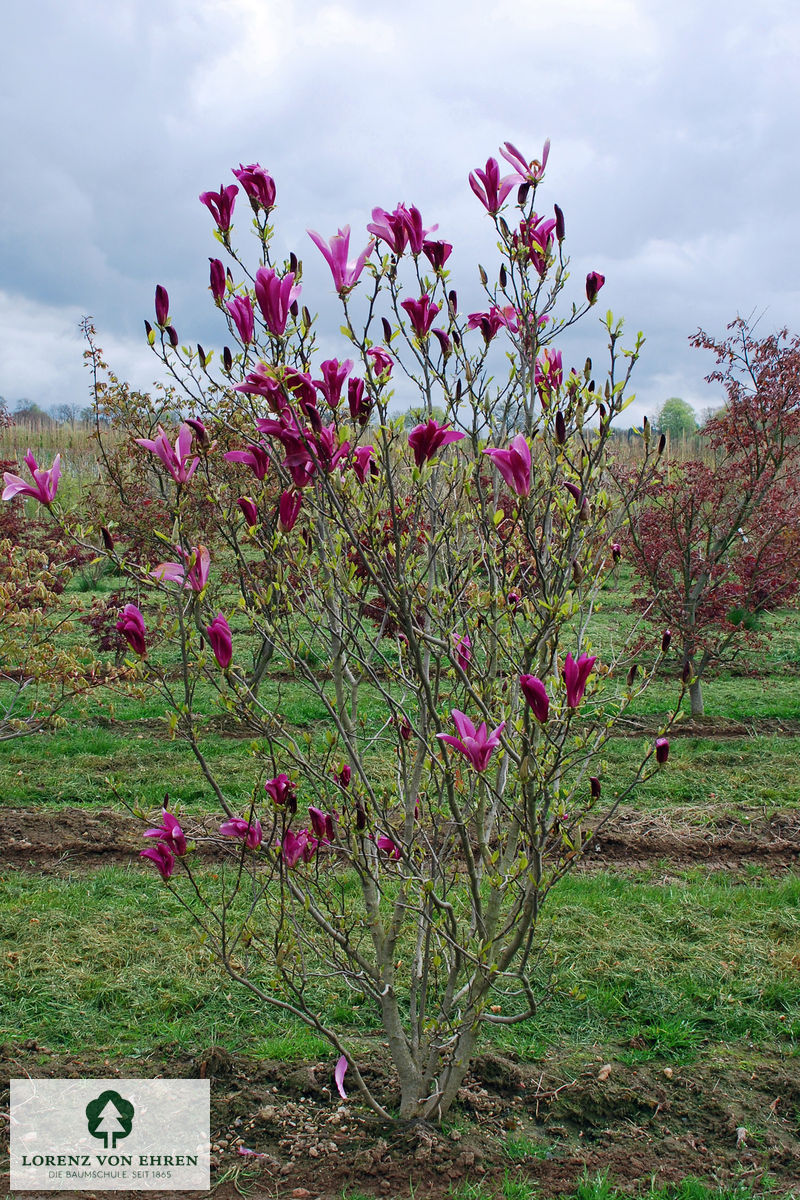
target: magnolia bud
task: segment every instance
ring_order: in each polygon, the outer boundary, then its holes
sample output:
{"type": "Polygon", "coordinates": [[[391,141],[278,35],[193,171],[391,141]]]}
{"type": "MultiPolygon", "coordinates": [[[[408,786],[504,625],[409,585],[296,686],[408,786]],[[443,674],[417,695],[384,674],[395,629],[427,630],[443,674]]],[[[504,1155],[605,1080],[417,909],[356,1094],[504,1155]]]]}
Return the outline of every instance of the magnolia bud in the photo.
{"type": "Polygon", "coordinates": [[[662,433],[660,436],[657,449],[657,454],[660,456],[664,451],[666,447],[667,438],[665,433],[662,433]]]}
{"type": "Polygon", "coordinates": [[[629,688],[633,686],[638,670],[638,666],[634,661],[631,665],[627,673],[626,679],[626,683],[629,688]]]}
{"type": "Polygon", "coordinates": [[[655,743],[657,763],[662,764],[666,763],[669,755],[669,740],[665,737],[657,738],[655,743]]]}
{"type": "Polygon", "coordinates": [[[505,265],[501,263],[499,273],[499,280],[501,288],[505,289],[507,285],[507,271],[506,273],[505,265]]]}
{"type": "Polygon", "coordinates": [[[456,289],[451,289],[448,295],[448,306],[450,313],[453,318],[457,315],[458,309],[458,301],[456,289]]]}
{"type": "Polygon", "coordinates": [[[530,184],[527,182],[523,182],[519,188],[517,194],[517,204],[521,207],[525,205],[530,188],[530,184]]]}
{"type": "Polygon", "coordinates": [[[223,366],[226,373],[230,374],[232,369],[233,362],[232,355],[230,348],[226,346],[223,350],[223,366]]]}
{"type": "Polygon", "coordinates": [[[565,224],[563,212],[557,204],[554,204],[554,210],[556,221],[556,236],[559,243],[564,240],[565,232],[565,224]]]}
{"type": "Polygon", "coordinates": [[[359,831],[363,831],[366,826],[366,812],[363,806],[359,802],[356,807],[356,829],[359,831]]]}
{"type": "Polygon", "coordinates": [[[382,323],[384,339],[388,344],[391,340],[392,334],[391,326],[387,318],[383,317],[382,319],[382,323]]]}
{"type": "Polygon", "coordinates": [[[155,308],[156,322],[161,328],[165,327],[169,319],[169,298],[166,289],[161,285],[157,285],[155,292],[155,308]]]}
{"type": "Polygon", "coordinates": [[[575,585],[579,585],[582,581],[584,577],[584,573],[583,569],[577,560],[573,560],[572,565],[572,578],[575,585]]]}
{"type": "Polygon", "coordinates": [[[155,338],[155,334],[153,329],[149,321],[145,320],[144,322],[146,333],[147,339],[150,346],[154,345],[155,338]]]}
{"type": "Polygon", "coordinates": [[[601,786],[599,778],[595,777],[590,777],[591,795],[593,799],[598,799],[601,794],[601,786]]]}
{"type": "Polygon", "coordinates": [[[171,324],[167,329],[168,338],[173,349],[177,348],[179,343],[179,339],[177,331],[171,324]]]}
{"type": "Polygon", "coordinates": [[[555,436],[556,442],[560,445],[564,444],[566,440],[566,422],[562,411],[558,410],[556,414],[555,423],[555,436]]]}
{"type": "Polygon", "coordinates": [[[672,635],[670,629],[665,629],[662,636],[661,651],[663,655],[668,651],[671,641],[672,635]]]}
{"type": "Polygon", "coordinates": [[[203,346],[199,342],[197,345],[197,351],[200,364],[201,368],[205,370],[205,358],[206,358],[203,346]]]}
{"type": "Polygon", "coordinates": [[[621,548],[619,543],[613,543],[611,547],[612,557],[614,562],[617,563],[620,561],[621,555],[621,548]]]}
{"type": "Polygon", "coordinates": [[[109,530],[106,526],[101,526],[101,535],[105,549],[110,553],[114,551],[115,545],[114,540],[109,530]]]}
{"type": "Polygon", "coordinates": [[[298,260],[296,255],[294,251],[290,252],[289,264],[291,273],[292,273],[296,276],[298,268],[298,260]]]}
{"type": "Polygon", "coordinates": [[[684,662],[682,672],[682,682],[684,685],[688,684],[692,677],[692,667],[689,659],[685,659],[684,662]]]}

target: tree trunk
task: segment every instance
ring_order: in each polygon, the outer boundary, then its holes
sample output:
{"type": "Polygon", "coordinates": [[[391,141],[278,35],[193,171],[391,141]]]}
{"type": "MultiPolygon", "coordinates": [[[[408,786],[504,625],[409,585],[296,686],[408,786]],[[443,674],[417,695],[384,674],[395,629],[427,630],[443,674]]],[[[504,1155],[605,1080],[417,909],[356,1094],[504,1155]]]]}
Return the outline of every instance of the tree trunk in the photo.
{"type": "Polygon", "coordinates": [[[692,717],[702,717],[704,714],[704,710],[701,681],[699,677],[695,677],[691,683],[689,689],[691,712],[692,717]]]}

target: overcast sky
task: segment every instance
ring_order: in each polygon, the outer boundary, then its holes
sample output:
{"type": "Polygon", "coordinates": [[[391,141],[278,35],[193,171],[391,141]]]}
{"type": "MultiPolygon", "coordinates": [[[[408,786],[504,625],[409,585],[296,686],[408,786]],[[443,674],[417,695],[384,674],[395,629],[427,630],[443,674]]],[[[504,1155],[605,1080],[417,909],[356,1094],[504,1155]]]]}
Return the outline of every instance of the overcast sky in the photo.
{"type": "MultiPolygon", "coordinates": [[[[148,386],[158,368],[144,341],[142,319],[152,316],[154,284],[167,286],[180,339],[219,348],[225,332],[207,292],[213,223],[197,194],[233,181],[230,166],[259,161],[278,181],[278,245],[298,251],[306,266],[303,298],[327,325],[326,350],[341,351],[331,278],[305,231],[310,227],[328,235],[349,222],[360,249],[371,208],[413,202],[456,248],[450,264],[460,296],[478,298],[475,263],[492,264],[492,225],[468,187],[467,176],[508,138],[533,158],[549,136],[553,147],[539,207],[564,209],[576,299],[588,269],[606,274],[601,302],[648,338],[636,376],[636,420],[674,394],[702,409],[717,397],[702,379],[712,364],[686,342],[699,325],[718,335],[737,313],[760,315],[759,331],[800,327],[799,243],[800,5],[785,0],[624,0],[423,0],[392,4],[361,0],[4,0],[0,140],[5,185],[0,193],[0,392],[11,405],[23,396],[44,405],[89,402],[78,320],[89,313],[112,368],[139,386],[148,386]]],[[[603,349],[594,310],[568,345],[569,363],[603,349]]]]}

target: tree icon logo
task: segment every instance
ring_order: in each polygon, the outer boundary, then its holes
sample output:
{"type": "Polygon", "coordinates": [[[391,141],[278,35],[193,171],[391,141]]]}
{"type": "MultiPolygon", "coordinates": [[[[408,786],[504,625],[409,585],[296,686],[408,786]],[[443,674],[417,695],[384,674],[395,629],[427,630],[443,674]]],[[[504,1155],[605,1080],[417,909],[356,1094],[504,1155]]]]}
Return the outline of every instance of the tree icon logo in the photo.
{"type": "Polygon", "coordinates": [[[114,1091],[108,1089],[87,1105],[86,1110],[89,1131],[92,1136],[103,1140],[105,1149],[115,1149],[118,1139],[127,1137],[131,1131],[134,1114],[134,1105],[114,1091]]]}

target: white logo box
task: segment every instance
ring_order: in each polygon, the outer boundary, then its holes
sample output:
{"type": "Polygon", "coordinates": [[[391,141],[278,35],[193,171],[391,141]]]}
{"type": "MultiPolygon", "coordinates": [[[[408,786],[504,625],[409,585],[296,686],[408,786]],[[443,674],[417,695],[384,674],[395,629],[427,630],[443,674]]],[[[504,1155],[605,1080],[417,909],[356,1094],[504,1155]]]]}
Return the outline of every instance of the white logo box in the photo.
{"type": "Polygon", "coordinates": [[[10,1081],[10,1182],[12,1191],[49,1190],[103,1191],[108,1190],[136,1190],[207,1191],[210,1186],[210,1081],[204,1080],[83,1079],[79,1080],[19,1079],[10,1081]]]}

